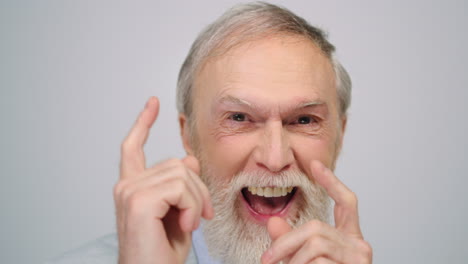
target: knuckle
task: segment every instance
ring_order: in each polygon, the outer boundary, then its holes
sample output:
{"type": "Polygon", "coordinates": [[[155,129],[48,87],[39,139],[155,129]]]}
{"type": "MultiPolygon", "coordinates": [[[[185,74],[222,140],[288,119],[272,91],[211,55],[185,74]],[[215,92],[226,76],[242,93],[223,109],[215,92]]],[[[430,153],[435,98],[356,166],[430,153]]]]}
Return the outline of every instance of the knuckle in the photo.
{"type": "Polygon", "coordinates": [[[346,193],[345,197],[345,201],[350,205],[354,207],[355,206],[357,206],[358,199],[356,194],[354,192],[350,191],[346,193]]]}
{"type": "Polygon", "coordinates": [[[319,233],[320,231],[323,227],[323,223],[320,221],[315,219],[308,222],[306,227],[307,229],[310,233],[319,233]]]}
{"type": "Polygon", "coordinates": [[[121,153],[125,153],[129,152],[129,151],[131,148],[131,144],[129,140],[127,139],[126,139],[122,142],[121,147],[121,153]]]}
{"type": "Polygon", "coordinates": [[[322,253],[323,249],[323,240],[321,237],[317,236],[313,236],[308,240],[306,245],[308,249],[315,250],[321,253],[322,253]]]}
{"type": "Polygon", "coordinates": [[[122,180],[121,180],[115,184],[113,190],[114,198],[119,198],[126,186],[126,182],[122,180]]]}
{"type": "Polygon", "coordinates": [[[182,168],[176,167],[175,168],[171,168],[167,175],[167,177],[165,181],[169,184],[172,184],[176,189],[180,188],[183,183],[187,181],[187,177],[184,172],[182,168]]]}
{"type": "Polygon", "coordinates": [[[183,165],[178,165],[172,168],[171,171],[173,175],[173,178],[176,179],[186,182],[188,182],[190,179],[189,172],[187,168],[182,164],[183,165]]]}
{"type": "Polygon", "coordinates": [[[364,262],[361,263],[368,263],[369,260],[372,259],[373,254],[373,250],[371,246],[368,242],[364,241],[361,241],[358,245],[360,254],[364,262]]]}
{"type": "Polygon", "coordinates": [[[175,178],[173,182],[173,187],[175,192],[180,193],[186,192],[187,188],[188,190],[187,180],[186,182],[185,178],[178,176],[180,177],[175,178]]]}
{"type": "Polygon", "coordinates": [[[165,163],[170,166],[179,166],[183,165],[182,161],[180,159],[174,158],[170,158],[172,159],[168,159],[165,163]]]}
{"type": "Polygon", "coordinates": [[[369,262],[369,259],[363,255],[359,255],[361,254],[357,255],[353,263],[366,264],[370,263],[369,262]]]}
{"type": "Polygon", "coordinates": [[[186,167],[182,165],[179,165],[174,168],[174,172],[177,176],[181,178],[186,179],[188,175],[188,172],[186,167]]]}
{"type": "Polygon", "coordinates": [[[368,264],[372,262],[372,257],[373,253],[372,248],[369,243],[363,240],[357,241],[356,248],[353,258],[353,263],[368,264]]]}
{"type": "Polygon", "coordinates": [[[130,195],[127,200],[127,208],[128,212],[132,215],[137,215],[141,213],[144,209],[145,202],[146,198],[146,196],[145,194],[141,192],[137,192],[130,195]]]}
{"type": "Polygon", "coordinates": [[[357,204],[358,198],[356,194],[357,193],[355,193],[351,191],[350,194],[350,198],[349,198],[351,202],[355,203],[356,204],[357,204]]]}
{"type": "Polygon", "coordinates": [[[133,194],[133,190],[130,186],[129,184],[125,184],[120,193],[119,196],[122,201],[127,201],[133,194]]]}
{"type": "Polygon", "coordinates": [[[120,194],[123,187],[122,188],[122,184],[120,181],[114,185],[113,190],[113,194],[114,198],[117,198],[120,194]]]}

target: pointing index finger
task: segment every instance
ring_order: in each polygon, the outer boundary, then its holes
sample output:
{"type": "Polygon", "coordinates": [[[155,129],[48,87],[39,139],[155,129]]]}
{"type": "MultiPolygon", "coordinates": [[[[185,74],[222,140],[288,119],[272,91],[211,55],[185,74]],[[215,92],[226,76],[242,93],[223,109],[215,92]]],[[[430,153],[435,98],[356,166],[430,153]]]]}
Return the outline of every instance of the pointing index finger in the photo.
{"type": "Polygon", "coordinates": [[[325,188],[328,194],[335,202],[334,215],[336,228],[350,234],[352,234],[362,238],[362,235],[359,224],[359,220],[357,206],[357,199],[355,194],[345,185],[339,180],[331,170],[326,167],[318,160],[311,161],[311,170],[313,177],[319,185],[325,188]]]}
{"type": "Polygon", "coordinates": [[[146,166],[146,162],[143,147],[148,137],[150,129],[155,121],[159,112],[159,101],[157,97],[151,96],[147,102],[145,107],[140,114],[132,128],[122,144],[121,153],[121,160],[120,164],[121,168],[121,178],[126,178],[144,171],[146,166]]]}

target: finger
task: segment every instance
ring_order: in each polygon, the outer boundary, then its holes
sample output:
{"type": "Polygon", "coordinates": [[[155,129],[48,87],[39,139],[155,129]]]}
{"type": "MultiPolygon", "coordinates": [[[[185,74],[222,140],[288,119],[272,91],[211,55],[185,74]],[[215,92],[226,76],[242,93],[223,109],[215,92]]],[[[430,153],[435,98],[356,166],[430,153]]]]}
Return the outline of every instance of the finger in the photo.
{"type": "MultiPolygon", "coordinates": [[[[210,219],[212,218],[212,215],[208,215],[212,212],[211,204],[211,199],[209,195],[209,193],[206,187],[201,181],[198,176],[194,172],[187,168],[188,178],[190,182],[190,188],[195,194],[197,198],[199,198],[198,202],[200,206],[201,214],[201,216],[205,218],[210,219]]],[[[199,224],[200,223],[198,223],[194,229],[198,228],[199,224]]]]}
{"type": "MultiPolygon", "coordinates": [[[[197,186],[197,184],[190,175],[190,170],[183,165],[181,161],[172,161],[166,162],[173,165],[171,166],[162,166],[149,169],[145,172],[145,176],[140,178],[133,182],[128,186],[120,199],[124,201],[129,199],[133,196],[138,193],[146,192],[147,189],[161,188],[174,185],[174,182],[181,182],[187,193],[191,195],[193,203],[197,206],[192,206],[193,210],[196,211],[196,215],[201,215],[203,206],[203,197],[197,186]]],[[[195,223],[190,227],[191,231],[197,228],[200,221],[199,217],[197,217],[195,223]]],[[[181,210],[185,208],[177,208],[181,210]]]]}
{"type": "Polygon", "coordinates": [[[114,198],[116,202],[122,202],[126,201],[128,197],[137,191],[143,189],[143,186],[154,185],[156,181],[160,181],[160,177],[152,177],[155,175],[161,174],[161,172],[169,168],[174,167],[178,160],[174,159],[172,160],[168,160],[160,163],[144,171],[141,176],[137,178],[130,181],[121,180],[115,185],[114,190],[114,198]],[[146,183],[151,180],[153,182],[146,183]]]}
{"type": "MultiPolygon", "coordinates": [[[[138,219],[146,219],[151,220],[158,219],[163,220],[169,211],[170,208],[176,208],[179,212],[179,218],[178,220],[180,228],[185,232],[192,232],[200,221],[201,213],[201,206],[197,199],[189,188],[186,182],[178,178],[170,178],[172,179],[163,183],[155,185],[140,191],[136,192],[128,199],[127,206],[127,212],[131,212],[133,216],[138,219]]],[[[150,224],[149,222],[145,224],[150,224]]]]}
{"type": "MultiPolygon", "coordinates": [[[[190,193],[191,193],[193,198],[196,203],[196,207],[194,210],[196,217],[193,222],[188,221],[192,224],[188,226],[190,227],[189,231],[193,231],[197,229],[199,226],[201,221],[201,217],[203,217],[204,202],[204,198],[200,192],[199,188],[195,182],[192,176],[188,175],[187,180],[187,188],[190,193]]],[[[182,218],[184,214],[182,212],[181,217],[182,218]]],[[[182,220],[181,218],[181,224],[182,222],[183,218],[182,220]]],[[[190,174],[189,172],[186,173],[190,174]]]]}
{"type": "Polygon", "coordinates": [[[325,223],[321,222],[317,220],[313,220],[305,224],[298,228],[286,233],[273,241],[269,249],[263,254],[262,259],[262,263],[276,263],[284,259],[293,254],[298,250],[312,237],[321,237],[341,243],[341,238],[338,233],[336,229],[325,223]]]}
{"type": "Polygon", "coordinates": [[[308,264],[336,264],[338,263],[334,261],[323,257],[319,257],[315,259],[311,262],[308,264]]]}
{"type": "Polygon", "coordinates": [[[359,224],[359,220],[357,206],[357,199],[354,193],[339,180],[330,169],[326,168],[320,161],[315,160],[311,162],[311,170],[313,177],[318,184],[325,188],[329,196],[335,201],[334,215],[336,228],[354,236],[362,238],[362,235],[359,224]]]}
{"type": "Polygon", "coordinates": [[[197,184],[197,186],[203,197],[203,217],[207,219],[212,219],[214,216],[214,209],[212,205],[211,198],[209,191],[205,184],[200,178],[200,166],[198,161],[194,156],[188,155],[182,160],[185,165],[189,168],[192,173],[190,173],[192,177],[197,184]]]}
{"type": "Polygon", "coordinates": [[[198,228],[199,224],[201,220],[202,209],[202,205],[193,193],[193,191],[188,191],[189,188],[186,187],[181,189],[184,191],[178,194],[180,195],[170,195],[166,196],[166,202],[169,204],[174,206],[180,210],[180,216],[179,223],[182,230],[186,232],[190,232],[198,228]]]}
{"type": "Polygon", "coordinates": [[[198,161],[194,156],[188,155],[181,161],[190,169],[195,173],[198,175],[200,174],[200,166],[198,161]]]}
{"type": "MultiPolygon", "coordinates": [[[[169,180],[173,177],[185,177],[189,182],[189,187],[197,197],[200,197],[200,203],[202,210],[202,216],[207,219],[212,219],[214,215],[214,210],[211,201],[210,194],[206,186],[194,172],[186,166],[184,162],[178,159],[172,159],[159,163],[145,171],[142,175],[142,177],[130,183],[126,183],[116,188],[115,196],[120,198],[118,200],[125,200],[136,191],[146,188],[146,186],[161,184],[165,181],[169,180]]],[[[197,163],[196,159],[192,157],[195,161],[193,162],[197,163]]]]}
{"type": "MultiPolygon", "coordinates": [[[[267,229],[270,236],[273,242],[274,241],[278,239],[278,238],[292,230],[292,227],[283,219],[279,217],[272,217],[268,220],[267,225],[267,229]]],[[[283,258],[281,263],[289,263],[289,256],[284,258],[283,258]]]]}
{"type": "Polygon", "coordinates": [[[145,108],[140,114],[128,135],[122,144],[121,155],[121,178],[127,178],[139,174],[144,171],[146,165],[145,162],[145,158],[143,148],[149,134],[150,129],[156,119],[159,112],[159,100],[155,97],[151,97],[146,104],[145,108]]]}
{"type": "Polygon", "coordinates": [[[273,242],[281,236],[291,231],[292,229],[290,225],[283,219],[279,217],[272,217],[268,220],[267,225],[267,230],[273,242]]]}
{"type": "Polygon", "coordinates": [[[194,183],[194,185],[196,188],[198,192],[202,197],[203,205],[202,210],[202,216],[206,219],[212,219],[214,216],[214,209],[212,205],[211,198],[209,191],[205,184],[202,181],[199,176],[189,169],[189,174],[194,183]]]}
{"type": "Polygon", "coordinates": [[[341,263],[343,262],[342,255],[342,251],[331,241],[325,238],[321,237],[314,237],[309,240],[305,243],[302,246],[292,257],[289,264],[297,264],[308,263],[315,260],[320,259],[327,259],[341,263]],[[337,261],[336,258],[341,258],[337,261]]]}

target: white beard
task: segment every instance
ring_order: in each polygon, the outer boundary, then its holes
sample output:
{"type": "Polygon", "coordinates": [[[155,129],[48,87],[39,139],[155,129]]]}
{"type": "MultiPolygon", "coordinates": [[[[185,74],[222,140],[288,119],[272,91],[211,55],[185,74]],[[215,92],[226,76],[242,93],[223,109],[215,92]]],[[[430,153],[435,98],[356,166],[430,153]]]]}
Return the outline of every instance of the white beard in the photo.
{"type": "Polygon", "coordinates": [[[266,251],[270,244],[271,240],[266,227],[245,219],[241,215],[239,211],[242,205],[239,199],[239,194],[242,188],[248,186],[276,186],[280,187],[295,186],[300,190],[296,193],[295,202],[298,206],[298,214],[287,219],[287,221],[292,227],[297,227],[313,219],[328,222],[329,216],[330,200],[324,189],[312,183],[306,175],[298,171],[293,171],[277,174],[241,173],[234,176],[228,183],[217,180],[216,175],[209,174],[209,170],[203,170],[202,177],[210,192],[215,213],[213,220],[203,222],[203,233],[210,255],[214,258],[228,264],[239,263],[251,264],[260,262],[261,255],[266,251]]]}

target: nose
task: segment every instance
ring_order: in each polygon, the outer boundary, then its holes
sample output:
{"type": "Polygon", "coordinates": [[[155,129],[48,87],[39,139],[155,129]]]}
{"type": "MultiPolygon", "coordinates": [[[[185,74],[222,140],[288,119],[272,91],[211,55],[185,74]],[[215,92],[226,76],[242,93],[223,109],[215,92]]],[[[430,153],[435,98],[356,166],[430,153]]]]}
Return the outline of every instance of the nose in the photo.
{"type": "Polygon", "coordinates": [[[254,157],[257,165],[272,172],[280,172],[286,170],[292,165],[294,158],[293,152],[289,144],[287,132],[284,131],[282,122],[280,121],[265,122],[264,132],[261,139],[259,139],[259,144],[256,149],[254,157]]]}

